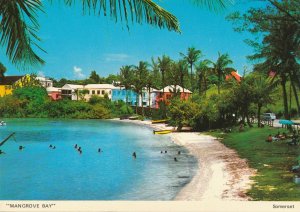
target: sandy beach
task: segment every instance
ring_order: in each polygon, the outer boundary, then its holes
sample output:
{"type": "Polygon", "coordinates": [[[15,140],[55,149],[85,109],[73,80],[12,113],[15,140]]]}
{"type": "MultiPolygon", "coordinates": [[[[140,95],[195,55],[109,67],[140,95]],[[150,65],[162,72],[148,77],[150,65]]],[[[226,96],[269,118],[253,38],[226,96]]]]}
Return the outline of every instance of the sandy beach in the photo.
{"type": "MultiPolygon", "coordinates": [[[[195,132],[175,132],[169,135],[176,144],[183,146],[188,149],[193,156],[197,158],[198,162],[198,169],[195,175],[192,179],[177,195],[174,200],[187,201],[185,200],[194,201],[226,201],[235,200],[240,201],[251,200],[246,194],[246,192],[251,186],[252,182],[250,177],[255,175],[256,171],[248,166],[247,160],[239,158],[238,154],[232,149],[228,148],[215,138],[211,136],[195,132]]],[[[168,126],[164,124],[151,124],[151,121],[127,120],[122,120],[122,122],[127,122],[147,126],[157,130],[168,129],[174,129],[168,126]]],[[[121,121],[116,119],[115,119],[117,121],[121,121]]]]}

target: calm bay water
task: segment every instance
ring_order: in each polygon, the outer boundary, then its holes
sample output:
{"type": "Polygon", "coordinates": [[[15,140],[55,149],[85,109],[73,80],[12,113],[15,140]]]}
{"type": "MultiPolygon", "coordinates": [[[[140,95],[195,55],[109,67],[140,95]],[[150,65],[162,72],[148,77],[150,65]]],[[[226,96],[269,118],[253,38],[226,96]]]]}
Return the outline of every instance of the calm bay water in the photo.
{"type": "Polygon", "coordinates": [[[171,200],[185,184],[189,182],[194,174],[197,164],[195,158],[188,154],[187,150],[172,143],[168,135],[153,135],[152,131],[146,127],[111,121],[89,120],[58,120],[36,119],[6,119],[7,126],[0,128],[0,142],[12,132],[16,132],[15,136],[5,143],[0,149],[7,154],[0,154],[0,200],[7,200],[171,200]],[[82,148],[82,155],[74,148],[75,143],[82,148]],[[135,151],[138,159],[133,159],[132,155],[135,151]],[[168,154],[160,154],[163,150],[168,150],[168,154]],[[19,150],[20,145],[25,146],[25,150],[19,150]],[[54,145],[56,149],[51,149],[48,145],[54,145]],[[103,152],[99,153],[97,148],[101,148],[103,152]],[[179,162],[173,161],[176,156],[179,162]],[[178,151],[183,153],[177,156],[178,151]]]}

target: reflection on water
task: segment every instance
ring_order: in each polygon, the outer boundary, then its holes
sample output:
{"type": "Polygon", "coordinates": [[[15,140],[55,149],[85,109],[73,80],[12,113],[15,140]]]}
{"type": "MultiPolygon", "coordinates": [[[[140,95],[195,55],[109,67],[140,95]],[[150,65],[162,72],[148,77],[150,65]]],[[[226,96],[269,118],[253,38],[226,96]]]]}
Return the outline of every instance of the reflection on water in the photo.
{"type": "Polygon", "coordinates": [[[172,143],[167,135],[159,136],[155,135],[146,127],[110,121],[88,120],[57,120],[35,119],[7,119],[7,126],[0,129],[0,141],[12,132],[16,132],[15,139],[11,139],[0,148],[7,154],[0,155],[0,199],[23,200],[30,200],[34,199],[41,200],[171,200],[182,187],[191,180],[197,165],[196,160],[188,154],[187,150],[172,143]],[[74,147],[75,143],[82,148],[82,154],[74,147]],[[24,150],[18,150],[20,145],[26,146],[24,150]],[[134,151],[137,155],[136,160],[131,156],[134,151]],[[160,153],[167,149],[168,153],[160,153]],[[51,144],[55,149],[49,148],[51,144]],[[102,152],[97,152],[100,147],[102,152]],[[175,156],[179,161],[174,161],[175,156]],[[178,156],[178,151],[182,152],[178,156]]]}

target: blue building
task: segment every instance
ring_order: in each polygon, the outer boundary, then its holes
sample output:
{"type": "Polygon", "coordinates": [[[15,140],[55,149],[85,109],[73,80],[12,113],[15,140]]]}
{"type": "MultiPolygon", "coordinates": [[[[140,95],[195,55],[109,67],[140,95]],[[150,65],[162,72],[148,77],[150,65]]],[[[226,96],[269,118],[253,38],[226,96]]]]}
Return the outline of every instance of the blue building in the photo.
{"type": "Polygon", "coordinates": [[[128,90],[126,91],[124,87],[117,87],[114,89],[112,89],[112,101],[116,101],[121,100],[125,102],[126,102],[126,93],[127,91],[128,99],[128,104],[133,105],[131,106],[135,106],[136,102],[137,94],[132,90],[128,90]]]}

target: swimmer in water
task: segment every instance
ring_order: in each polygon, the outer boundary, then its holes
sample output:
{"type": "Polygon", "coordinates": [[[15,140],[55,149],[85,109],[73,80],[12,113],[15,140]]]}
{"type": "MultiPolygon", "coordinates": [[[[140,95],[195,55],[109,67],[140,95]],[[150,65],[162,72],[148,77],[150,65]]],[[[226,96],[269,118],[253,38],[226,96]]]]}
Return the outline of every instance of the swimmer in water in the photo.
{"type": "Polygon", "coordinates": [[[54,147],[50,144],[49,147],[50,148],[54,147]]]}
{"type": "Polygon", "coordinates": [[[6,153],[1,150],[0,151],[0,154],[4,154],[6,153]]]}
{"type": "Polygon", "coordinates": [[[19,146],[19,150],[23,150],[25,148],[23,146],[19,146]]]}
{"type": "Polygon", "coordinates": [[[167,153],[167,150],[165,150],[165,153],[167,153]]]}
{"type": "Polygon", "coordinates": [[[52,149],[56,149],[56,147],[54,145],[52,149]]]}
{"type": "Polygon", "coordinates": [[[164,151],[159,152],[162,154],[163,152],[164,151]]]}
{"type": "Polygon", "coordinates": [[[99,148],[98,150],[99,154],[101,152],[101,148],[99,148]]]}
{"type": "Polygon", "coordinates": [[[133,152],[132,156],[133,156],[135,160],[137,156],[136,157],[136,152],[133,152]]]}
{"type": "Polygon", "coordinates": [[[78,146],[77,145],[76,143],[74,147],[76,150],[78,146]]]}
{"type": "Polygon", "coordinates": [[[176,157],[174,157],[174,161],[177,162],[178,161],[176,157]]]}
{"type": "Polygon", "coordinates": [[[178,151],[178,155],[182,154],[181,153],[181,151],[178,151]]]}

